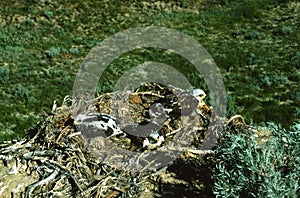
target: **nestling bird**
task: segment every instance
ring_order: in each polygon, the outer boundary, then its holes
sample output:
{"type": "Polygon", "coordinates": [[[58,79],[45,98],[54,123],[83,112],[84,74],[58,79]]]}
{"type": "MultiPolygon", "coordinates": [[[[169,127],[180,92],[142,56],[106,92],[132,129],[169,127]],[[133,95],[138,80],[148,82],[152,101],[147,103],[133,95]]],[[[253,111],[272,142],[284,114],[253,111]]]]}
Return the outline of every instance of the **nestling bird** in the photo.
{"type": "Polygon", "coordinates": [[[124,134],[124,133],[117,125],[116,119],[113,117],[107,114],[99,113],[90,113],[86,115],[80,114],[75,117],[74,123],[77,128],[78,131],[81,131],[82,134],[88,138],[91,138],[99,136],[110,137],[122,134],[124,134]]]}
{"type": "Polygon", "coordinates": [[[108,138],[115,136],[121,135],[126,137],[132,140],[132,142],[138,146],[145,148],[145,147],[149,148],[153,148],[159,146],[164,141],[164,137],[160,135],[157,131],[162,127],[152,122],[148,123],[144,123],[129,125],[121,129],[118,127],[116,119],[112,116],[107,114],[99,113],[90,113],[86,115],[80,114],[75,117],[74,123],[77,128],[77,130],[81,132],[85,137],[90,138],[98,137],[100,136],[108,138]]]}
{"type": "Polygon", "coordinates": [[[192,92],[192,94],[195,98],[196,96],[196,98],[199,102],[199,108],[201,104],[202,105],[205,104],[203,100],[206,96],[206,93],[201,89],[194,89],[192,92]]]}
{"type": "Polygon", "coordinates": [[[212,110],[211,109],[206,103],[205,103],[203,99],[206,97],[206,93],[201,89],[195,89],[192,91],[192,95],[198,100],[198,106],[197,113],[202,117],[203,121],[207,124],[209,119],[204,115],[202,111],[206,112],[206,113],[212,110]]]}

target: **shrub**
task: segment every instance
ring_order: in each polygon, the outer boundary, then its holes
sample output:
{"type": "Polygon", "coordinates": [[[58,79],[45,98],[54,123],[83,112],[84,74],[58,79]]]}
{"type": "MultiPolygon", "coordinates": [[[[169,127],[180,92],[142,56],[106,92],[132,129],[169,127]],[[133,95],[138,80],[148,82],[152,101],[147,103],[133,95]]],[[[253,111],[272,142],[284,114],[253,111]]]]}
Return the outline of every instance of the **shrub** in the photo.
{"type": "Polygon", "coordinates": [[[69,49],[69,52],[72,54],[78,54],[79,52],[77,48],[73,47],[69,49]]]}
{"type": "Polygon", "coordinates": [[[35,101],[35,99],[31,94],[31,93],[25,86],[21,85],[16,85],[18,86],[13,87],[11,91],[11,94],[17,99],[21,98],[22,99],[26,100],[27,102],[31,103],[35,101]]]}
{"type": "Polygon", "coordinates": [[[44,12],[44,16],[48,18],[49,19],[51,19],[53,16],[53,12],[48,10],[47,10],[45,11],[44,12]]]}
{"type": "Polygon", "coordinates": [[[281,31],[281,33],[286,34],[291,34],[293,31],[291,27],[286,26],[282,26],[281,31]]]}
{"type": "Polygon", "coordinates": [[[257,134],[241,135],[243,134],[228,134],[224,139],[217,147],[215,156],[217,161],[216,168],[216,172],[214,176],[215,182],[213,190],[216,197],[298,197],[300,184],[299,180],[300,170],[299,166],[300,160],[300,123],[296,123],[289,132],[279,127],[272,123],[269,123],[268,126],[271,133],[267,142],[261,142],[257,140],[257,134]]]}
{"type": "Polygon", "coordinates": [[[52,47],[46,52],[46,56],[52,58],[60,54],[61,53],[61,49],[58,47],[52,47]]]}
{"type": "Polygon", "coordinates": [[[5,84],[9,81],[10,71],[9,67],[4,66],[0,66],[0,82],[1,84],[5,84]]]}

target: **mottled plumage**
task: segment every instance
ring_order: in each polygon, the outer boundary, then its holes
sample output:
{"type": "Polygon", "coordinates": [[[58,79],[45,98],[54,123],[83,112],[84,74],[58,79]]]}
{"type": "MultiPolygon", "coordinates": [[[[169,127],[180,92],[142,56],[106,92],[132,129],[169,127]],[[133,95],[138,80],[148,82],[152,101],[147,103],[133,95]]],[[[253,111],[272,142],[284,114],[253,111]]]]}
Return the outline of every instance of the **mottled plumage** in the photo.
{"type": "Polygon", "coordinates": [[[90,113],[86,115],[80,114],[75,117],[74,123],[77,128],[78,131],[81,131],[82,134],[88,138],[91,138],[99,136],[109,137],[114,136],[121,134],[124,134],[122,130],[118,127],[115,118],[107,114],[97,113],[90,113]]]}

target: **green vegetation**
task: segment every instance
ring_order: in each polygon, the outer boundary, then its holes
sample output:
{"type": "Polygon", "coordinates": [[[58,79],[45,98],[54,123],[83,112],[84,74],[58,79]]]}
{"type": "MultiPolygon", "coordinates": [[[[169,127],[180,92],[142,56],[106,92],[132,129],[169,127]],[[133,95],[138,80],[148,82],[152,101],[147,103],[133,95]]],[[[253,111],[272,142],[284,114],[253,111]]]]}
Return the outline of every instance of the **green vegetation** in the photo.
{"type": "MultiPolygon", "coordinates": [[[[0,141],[22,137],[27,129],[34,126],[42,118],[43,112],[49,113],[55,98],[61,103],[65,95],[70,95],[77,71],[88,52],[102,40],[120,31],[134,27],[154,25],[172,28],[181,31],[195,39],[204,46],[215,60],[222,73],[227,91],[228,106],[227,115],[243,114],[247,123],[263,125],[270,121],[281,124],[283,128],[268,125],[271,129],[271,141],[265,144],[263,148],[259,147],[252,136],[228,134],[217,148],[217,164],[215,178],[214,193],[220,197],[240,196],[245,197],[261,196],[266,197],[294,197],[299,191],[299,122],[290,129],[290,127],[300,116],[299,104],[300,56],[300,32],[300,4],[295,0],[220,0],[140,1],[132,0],[124,1],[112,0],[108,1],[54,0],[31,0],[17,1],[1,0],[0,5],[0,123],[0,141]]],[[[146,61],[162,62],[173,66],[185,75],[193,86],[205,89],[206,85],[201,75],[195,71],[192,65],[180,56],[161,50],[147,48],[133,51],[122,55],[109,66],[100,80],[97,91],[102,92],[111,91],[116,80],[129,69],[146,61]]]]}
{"type": "Polygon", "coordinates": [[[262,138],[255,134],[249,134],[250,131],[244,131],[244,134],[227,134],[216,149],[216,172],[214,175],[215,182],[214,187],[214,194],[218,197],[293,197],[298,198],[300,186],[300,170],[299,166],[300,160],[300,123],[295,123],[288,132],[272,123],[268,123],[268,128],[260,129],[265,133],[262,138]]]}

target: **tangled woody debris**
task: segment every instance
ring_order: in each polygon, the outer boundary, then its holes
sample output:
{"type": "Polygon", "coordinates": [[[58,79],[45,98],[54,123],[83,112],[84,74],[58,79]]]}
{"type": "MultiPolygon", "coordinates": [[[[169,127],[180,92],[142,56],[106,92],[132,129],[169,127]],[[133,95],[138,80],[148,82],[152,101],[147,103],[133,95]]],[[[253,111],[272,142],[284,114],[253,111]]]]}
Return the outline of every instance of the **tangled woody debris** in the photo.
{"type": "MultiPolygon", "coordinates": [[[[174,94],[179,88],[169,89],[156,83],[144,83],[137,91],[129,94],[129,105],[116,108],[118,102],[117,98],[122,100],[120,92],[99,95],[92,103],[84,103],[84,100],[73,101],[71,106],[69,99],[65,98],[64,103],[59,108],[56,103],[52,109],[52,114],[48,115],[35,129],[29,131],[26,137],[18,141],[7,142],[0,145],[0,197],[7,197],[127,197],[154,197],[159,194],[162,178],[173,178],[173,182],[186,185],[186,182],[175,179],[173,173],[168,172],[167,167],[161,168],[155,168],[156,159],[147,158],[147,153],[154,151],[169,144],[181,128],[184,122],[192,122],[193,127],[196,131],[193,141],[189,148],[179,157],[185,161],[193,160],[199,162],[200,155],[211,153],[211,150],[203,151],[201,147],[208,125],[214,117],[212,108],[204,103],[205,92],[196,89],[192,94],[184,92],[179,96],[174,94]],[[127,169],[118,169],[107,164],[106,159],[119,161],[118,156],[122,159],[122,154],[115,155],[116,159],[109,159],[115,152],[106,145],[108,141],[124,149],[141,153],[140,158],[141,164],[154,167],[148,171],[133,172],[127,169]],[[101,129],[96,131],[103,134],[92,136],[86,134],[90,127],[101,129]],[[152,124],[152,130],[140,134],[141,126],[152,124]],[[181,119],[187,114],[191,115],[191,111],[200,116],[196,119],[181,119]],[[94,155],[93,150],[101,151],[99,155],[94,155]],[[183,100],[190,100],[188,103],[183,100]],[[117,120],[122,120],[118,124],[117,120]]],[[[237,117],[228,120],[224,118],[224,126],[239,127],[247,127],[242,117],[237,117]]],[[[125,166],[132,167],[137,163],[134,158],[131,164],[125,166]]],[[[194,191],[201,191],[202,187],[194,186],[194,191]]]]}

